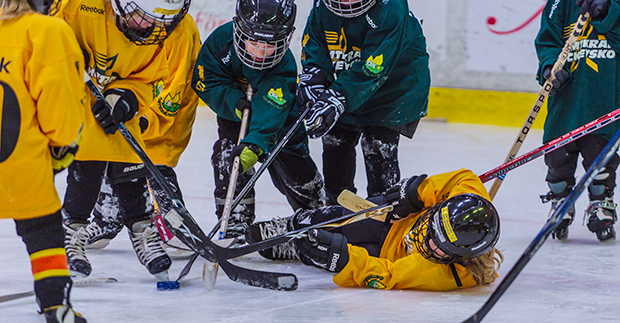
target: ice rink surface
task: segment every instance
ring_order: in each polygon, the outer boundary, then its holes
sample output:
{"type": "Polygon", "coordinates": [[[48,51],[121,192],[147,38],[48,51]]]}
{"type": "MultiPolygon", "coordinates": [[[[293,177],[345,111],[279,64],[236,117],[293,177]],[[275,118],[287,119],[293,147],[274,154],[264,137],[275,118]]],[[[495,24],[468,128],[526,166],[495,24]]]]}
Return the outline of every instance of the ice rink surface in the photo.
{"type": "MultiPolygon", "coordinates": [[[[539,196],[548,190],[544,181],[546,170],[542,157],[509,173],[494,202],[500,213],[502,234],[497,247],[506,255],[498,281],[492,285],[449,292],[391,291],[356,288],[340,288],[333,284],[330,272],[293,262],[275,262],[264,259],[255,253],[232,261],[240,266],[269,271],[292,272],[299,278],[299,290],[288,292],[264,290],[232,282],[220,271],[215,290],[208,292],[201,279],[203,260],[198,260],[178,291],[156,291],[156,281],[138,261],[125,230],[106,248],[87,253],[93,267],[92,277],[114,277],[120,282],[113,284],[74,287],[71,302],[90,322],[143,322],[147,323],[176,322],[461,322],[480,308],[543,226],[550,206],[541,204],[539,196]]],[[[484,322],[620,322],[620,243],[601,245],[582,223],[583,211],[588,203],[585,193],[577,202],[577,217],[570,228],[568,242],[563,244],[549,238],[486,317],[484,322]]],[[[477,125],[422,122],[412,140],[402,137],[400,147],[402,177],[423,173],[430,175],[465,168],[481,174],[501,164],[520,129],[477,125]]],[[[212,145],[216,138],[216,127],[213,114],[206,108],[199,110],[192,139],[177,168],[180,183],[188,209],[206,232],[214,226],[213,175],[210,163],[212,145]]],[[[16,235],[13,221],[2,219],[0,223],[0,295],[32,290],[32,279],[28,257],[21,239],[16,235]]],[[[285,199],[273,186],[268,175],[264,174],[257,184],[257,220],[266,220],[276,216],[289,216],[292,212],[285,199]]],[[[0,304],[0,322],[44,322],[44,318],[36,313],[37,308],[33,297],[0,304]]],[[[524,153],[541,145],[542,131],[532,130],[521,149],[524,153]]],[[[357,184],[359,195],[365,196],[365,174],[361,156],[358,151],[357,184]]],[[[321,142],[314,139],[311,143],[312,156],[321,167],[321,142]]],[[[171,278],[176,278],[186,261],[175,261],[170,271],[171,278]]],[[[65,178],[60,174],[56,179],[59,192],[64,197],[65,178]]]]}

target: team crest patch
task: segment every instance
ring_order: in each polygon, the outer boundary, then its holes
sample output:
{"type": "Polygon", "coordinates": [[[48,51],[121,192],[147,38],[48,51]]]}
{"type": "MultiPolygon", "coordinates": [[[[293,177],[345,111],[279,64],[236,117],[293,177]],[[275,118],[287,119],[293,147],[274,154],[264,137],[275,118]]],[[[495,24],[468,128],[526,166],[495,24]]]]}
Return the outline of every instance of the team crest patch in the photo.
{"type": "Polygon", "coordinates": [[[172,97],[171,94],[167,94],[164,98],[160,97],[158,99],[158,103],[160,111],[164,114],[172,117],[176,116],[177,112],[181,106],[181,97],[179,92],[172,97]]]}
{"type": "Polygon", "coordinates": [[[383,63],[383,56],[382,54],[374,58],[371,56],[366,60],[365,66],[371,73],[376,74],[380,73],[384,68],[382,65],[383,63]]]}
{"type": "Polygon", "coordinates": [[[284,105],[286,102],[283,97],[283,93],[281,88],[275,89],[274,91],[273,87],[268,93],[267,96],[270,100],[279,105],[284,105]]]}
{"type": "Polygon", "coordinates": [[[151,84],[152,86],[153,98],[155,98],[159,96],[165,87],[165,83],[162,79],[151,84]]]}
{"type": "Polygon", "coordinates": [[[371,275],[367,277],[366,277],[363,282],[365,286],[376,289],[386,289],[386,288],[385,284],[381,283],[384,278],[383,276],[375,275],[371,275]]]}

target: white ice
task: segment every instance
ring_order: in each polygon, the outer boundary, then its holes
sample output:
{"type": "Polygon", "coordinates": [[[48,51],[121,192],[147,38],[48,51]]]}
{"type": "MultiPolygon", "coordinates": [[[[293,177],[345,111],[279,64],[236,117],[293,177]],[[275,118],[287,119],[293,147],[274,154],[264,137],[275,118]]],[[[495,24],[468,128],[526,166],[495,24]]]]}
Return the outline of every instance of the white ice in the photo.
{"type": "MultiPolygon", "coordinates": [[[[481,307],[544,225],[550,204],[542,205],[538,196],[548,191],[544,181],[546,169],[541,158],[510,172],[494,201],[501,215],[502,233],[498,246],[504,253],[505,261],[499,272],[499,280],[492,285],[449,292],[389,291],[360,288],[340,288],[333,284],[330,272],[293,262],[273,262],[252,254],[233,261],[242,266],[263,270],[295,273],[299,279],[299,290],[288,292],[264,290],[232,282],[220,271],[215,290],[208,292],[201,279],[203,261],[198,260],[178,291],[156,291],[156,281],[136,259],[126,232],[122,232],[106,249],[87,253],[93,267],[92,277],[115,277],[119,283],[73,288],[71,303],[91,322],[322,322],[459,322],[467,318],[481,307]]],[[[585,193],[577,203],[577,217],[571,227],[567,244],[549,238],[486,317],[485,322],[620,322],[620,243],[601,245],[582,223],[582,215],[587,203],[585,193]]],[[[401,169],[403,176],[425,173],[431,175],[467,167],[479,175],[502,163],[519,129],[493,126],[422,122],[412,141],[402,137],[400,147],[401,169]]],[[[204,230],[210,230],[215,224],[212,169],[210,163],[212,145],[216,138],[216,127],[213,114],[205,108],[200,110],[191,142],[176,170],[188,208],[204,230]]],[[[23,243],[16,234],[13,220],[0,220],[0,295],[32,290],[32,279],[28,257],[23,243]]],[[[291,209],[265,174],[257,183],[257,219],[262,220],[291,215],[291,209]]],[[[0,322],[43,322],[44,318],[38,315],[34,297],[0,304],[0,322]]],[[[541,145],[542,131],[533,130],[521,149],[521,154],[541,145]]],[[[365,196],[365,174],[362,162],[358,156],[357,179],[358,194],[365,196]]],[[[321,143],[313,139],[311,143],[312,156],[321,167],[321,143]]],[[[176,261],[169,272],[174,279],[186,262],[176,261]]],[[[64,196],[64,177],[57,176],[58,193],[64,196]]]]}

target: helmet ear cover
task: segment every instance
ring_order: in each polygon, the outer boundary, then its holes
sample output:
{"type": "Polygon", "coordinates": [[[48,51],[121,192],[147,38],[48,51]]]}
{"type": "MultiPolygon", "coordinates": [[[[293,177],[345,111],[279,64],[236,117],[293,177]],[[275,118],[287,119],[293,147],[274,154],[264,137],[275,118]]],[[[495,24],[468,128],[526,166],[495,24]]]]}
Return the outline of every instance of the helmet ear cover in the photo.
{"type": "Polygon", "coordinates": [[[275,0],[240,0],[237,4],[236,14],[233,20],[234,47],[238,58],[246,65],[254,69],[260,70],[270,68],[280,62],[288,50],[292,36],[296,14],[296,6],[292,0],[279,1],[275,0]]]}
{"type": "Polygon", "coordinates": [[[467,193],[454,196],[436,205],[419,218],[412,230],[413,243],[420,254],[430,261],[443,264],[447,264],[480,256],[490,251],[498,241],[500,232],[499,217],[495,208],[489,201],[479,195],[467,193]],[[437,248],[443,256],[438,256],[437,248]],[[431,244],[437,247],[432,249],[431,244]]]}

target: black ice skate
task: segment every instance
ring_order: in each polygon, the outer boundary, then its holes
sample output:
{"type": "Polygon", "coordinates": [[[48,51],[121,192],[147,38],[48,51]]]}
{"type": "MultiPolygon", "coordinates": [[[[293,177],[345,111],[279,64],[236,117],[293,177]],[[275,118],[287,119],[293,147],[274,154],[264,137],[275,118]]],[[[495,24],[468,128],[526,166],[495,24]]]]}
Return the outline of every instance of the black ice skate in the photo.
{"type": "Polygon", "coordinates": [[[65,305],[61,305],[48,308],[43,311],[47,323],[85,323],[87,322],[81,314],[73,310],[70,306],[65,305]]]}
{"type": "Polygon", "coordinates": [[[63,222],[63,227],[65,230],[65,247],[67,255],[68,266],[70,271],[71,277],[74,279],[81,279],[90,275],[92,271],[92,267],[87,258],[85,252],[85,244],[88,238],[88,234],[86,231],[86,224],[78,223],[68,223],[63,222]]]}
{"type": "Polygon", "coordinates": [[[255,219],[254,215],[247,212],[237,212],[238,207],[231,213],[228,220],[226,234],[224,238],[229,239],[233,238],[237,239],[237,244],[243,244],[245,239],[246,232],[255,219]]]}
{"type": "Polygon", "coordinates": [[[122,230],[123,226],[122,222],[118,221],[114,221],[108,222],[101,220],[97,217],[93,217],[92,221],[87,225],[85,229],[88,234],[88,240],[87,238],[85,249],[101,249],[105,248],[116,235],[122,230]]]}
{"type": "Polygon", "coordinates": [[[615,210],[616,205],[613,201],[613,197],[606,197],[601,200],[591,200],[589,205],[585,213],[584,218],[587,217],[587,226],[590,231],[596,233],[597,239],[601,242],[610,242],[615,240],[615,230],[613,226],[617,219],[617,215],[615,210]]]}
{"type": "Polygon", "coordinates": [[[134,250],[141,264],[145,266],[152,275],[161,280],[168,280],[168,273],[167,271],[171,265],[171,259],[164,250],[162,246],[162,240],[154,225],[152,220],[148,219],[134,223],[128,232],[132,242],[134,250]]]}
{"type": "MultiPolygon", "coordinates": [[[[249,244],[255,243],[281,235],[300,228],[300,224],[305,219],[309,221],[308,217],[311,211],[299,209],[293,216],[282,218],[275,218],[270,221],[263,221],[252,224],[249,228],[246,234],[246,239],[249,244]]],[[[300,260],[297,248],[293,240],[289,242],[259,251],[258,253],[265,258],[273,260],[300,260]]]]}
{"type": "MultiPolygon", "coordinates": [[[[573,221],[575,214],[575,208],[573,203],[569,208],[560,220],[559,219],[560,223],[552,233],[552,238],[563,242],[566,241],[568,234],[568,227],[573,221]]],[[[551,202],[551,208],[548,217],[551,217],[559,207],[564,201],[572,189],[572,188],[567,189],[564,194],[554,194],[551,190],[545,195],[540,196],[542,203],[546,203],[551,202]]]]}

